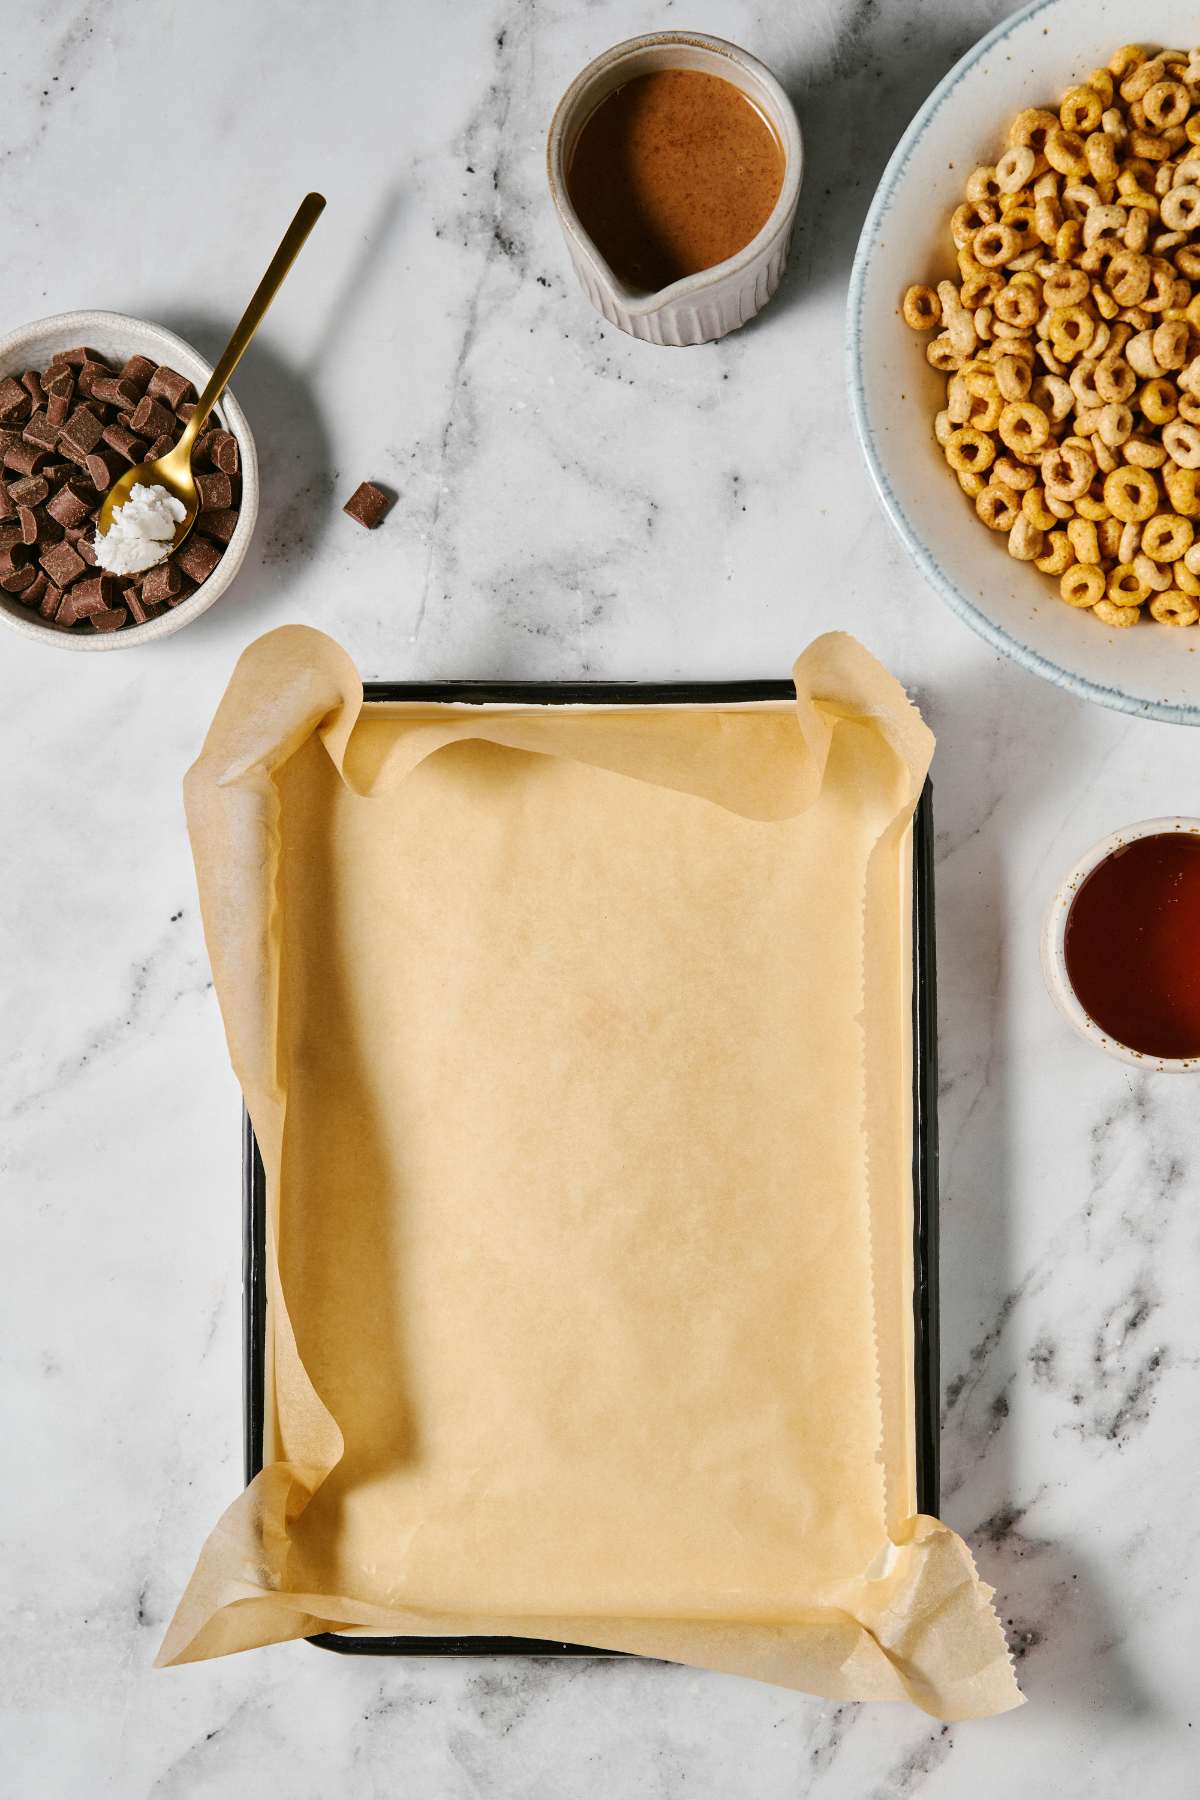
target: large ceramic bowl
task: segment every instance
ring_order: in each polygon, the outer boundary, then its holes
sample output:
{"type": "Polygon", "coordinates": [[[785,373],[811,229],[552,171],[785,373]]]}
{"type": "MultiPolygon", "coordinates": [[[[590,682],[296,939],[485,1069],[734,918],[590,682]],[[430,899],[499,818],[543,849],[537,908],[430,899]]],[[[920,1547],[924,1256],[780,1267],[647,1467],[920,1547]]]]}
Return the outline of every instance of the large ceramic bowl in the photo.
{"type": "Polygon", "coordinates": [[[1141,623],[1131,630],[1113,630],[1063,604],[1051,579],[1008,555],[1003,537],[982,527],[931,437],[933,413],[944,403],[945,382],[925,362],[926,337],[906,327],[898,310],[906,286],[955,273],[947,223],[973,166],[995,162],[1012,117],[1023,107],[1056,105],[1063,91],[1128,41],[1187,48],[1200,41],[1200,12],[1178,0],[1149,0],[1133,9],[1126,0],[1035,0],[984,37],[944,78],[908,128],[886,168],[864,226],[849,285],[848,368],[852,412],[871,475],[890,519],[922,572],[954,610],[998,649],[1064,688],[1121,710],[1176,722],[1200,724],[1200,627],[1181,630],[1141,623]]]}
{"type": "MultiPolygon", "coordinates": [[[[150,643],[179,631],[205,611],[229,588],[248,550],[258,511],[258,478],[255,445],[247,419],[231,393],[226,391],[215,414],[238,441],[241,471],[240,515],[234,533],[218,565],[204,583],[177,607],[143,624],[108,633],[55,631],[14,597],[0,591],[0,622],[48,646],[97,653],[150,643]]],[[[118,365],[137,353],[174,368],[203,390],[212,368],[184,339],[160,326],[120,314],[101,311],[76,311],[33,322],[0,339],[0,377],[46,367],[55,351],[84,343],[118,365]]]]}

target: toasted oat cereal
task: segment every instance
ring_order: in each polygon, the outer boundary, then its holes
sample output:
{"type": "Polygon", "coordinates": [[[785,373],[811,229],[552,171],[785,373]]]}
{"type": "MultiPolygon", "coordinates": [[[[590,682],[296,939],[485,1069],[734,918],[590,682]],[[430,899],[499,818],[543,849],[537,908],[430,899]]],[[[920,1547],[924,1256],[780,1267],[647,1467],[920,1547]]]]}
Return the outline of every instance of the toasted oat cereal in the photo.
{"type": "Polygon", "coordinates": [[[946,380],[946,404],[935,421],[935,439],[982,523],[1005,536],[1009,553],[1056,581],[1063,600],[1111,627],[1129,628],[1145,616],[1173,629],[1200,621],[1200,449],[1200,53],[1125,46],[1064,95],[1056,109],[1029,107],[1014,119],[994,161],[973,170],[949,225],[958,278],[911,285],[900,303],[903,318],[927,338],[926,357],[946,380]]]}

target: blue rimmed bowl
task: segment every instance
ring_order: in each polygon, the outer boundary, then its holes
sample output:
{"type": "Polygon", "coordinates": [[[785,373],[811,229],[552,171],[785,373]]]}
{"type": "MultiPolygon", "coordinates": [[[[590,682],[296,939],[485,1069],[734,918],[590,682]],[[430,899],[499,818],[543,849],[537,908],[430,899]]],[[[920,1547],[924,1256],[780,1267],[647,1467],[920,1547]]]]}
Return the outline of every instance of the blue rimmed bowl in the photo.
{"type": "Polygon", "coordinates": [[[932,282],[955,273],[948,221],[972,167],[996,161],[1012,117],[1025,106],[1055,106],[1063,92],[1129,40],[1187,48],[1200,41],[1200,13],[1176,0],[1149,0],[1133,14],[1127,0],[1035,0],[991,31],[951,69],[914,118],[884,172],[863,228],[850,280],[847,341],[850,399],[855,425],[875,487],[891,522],[923,574],[956,613],[998,649],[1038,675],[1089,699],[1127,712],[1179,723],[1200,724],[1200,626],[1179,630],[1143,621],[1131,630],[1111,629],[1062,603],[1054,581],[1008,555],[1003,537],[984,528],[959,490],[932,435],[933,413],[944,405],[945,381],[925,361],[927,338],[904,325],[899,305],[910,282],[932,282]]]}

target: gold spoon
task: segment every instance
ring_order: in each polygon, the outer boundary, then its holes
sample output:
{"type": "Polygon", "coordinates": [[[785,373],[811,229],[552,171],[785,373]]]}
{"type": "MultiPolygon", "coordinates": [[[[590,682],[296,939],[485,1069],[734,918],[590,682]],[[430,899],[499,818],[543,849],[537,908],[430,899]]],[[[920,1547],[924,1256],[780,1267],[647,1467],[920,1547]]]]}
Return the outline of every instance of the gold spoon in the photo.
{"type": "Polygon", "coordinates": [[[268,268],[235,329],[176,445],[162,457],[129,468],[109,490],[100,508],[99,529],[103,536],[110,530],[114,513],[124,505],[136,483],[163,486],[186,507],[185,516],[176,527],[171,549],[178,549],[194,524],[199,507],[191,461],[196,438],[217,403],[327,201],[318,193],[309,193],[301,203],[268,268]]]}

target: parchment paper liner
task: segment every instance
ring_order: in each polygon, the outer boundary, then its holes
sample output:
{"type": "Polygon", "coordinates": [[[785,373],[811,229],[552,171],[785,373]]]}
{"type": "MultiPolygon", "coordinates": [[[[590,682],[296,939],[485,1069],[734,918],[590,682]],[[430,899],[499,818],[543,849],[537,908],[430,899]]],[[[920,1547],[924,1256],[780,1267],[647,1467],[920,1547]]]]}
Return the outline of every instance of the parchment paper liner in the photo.
{"type": "MultiPolygon", "coordinates": [[[[253,1118],[269,1182],[268,1301],[275,1453],[213,1530],[163,1643],[160,1664],[181,1663],[326,1630],[355,1627],[411,1635],[512,1635],[562,1639],[724,1670],[840,1699],[904,1699],[945,1720],[989,1715],[1021,1703],[1002,1632],[965,1543],[935,1519],[914,1515],[910,1212],[899,1194],[909,1131],[907,1070],[896,1068],[896,977],[910,819],[932,752],[932,738],[896,682],[850,637],[834,633],[817,640],[796,663],[794,727],[765,736],[722,708],[607,711],[412,708],[397,716],[387,735],[354,733],[363,698],[358,673],[337,644],[307,627],[285,627],[259,640],[243,654],[185,790],[208,946],[234,1064],[253,1118]],[[887,745],[893,760],[892,796],[867,860],[862,918],[844,927],[864,933],[863,1054],[870,1262],[876,1356],[871,1350],[879,1485],[877,1549],[865,1567],[820,1571],[821,1604],[790,1605],[785,1618],[760,1605],[756,1616],[715,1617],[700,1595],[683,1617],[611,1616],[607,1610],[476,1613],[406,1603],[403,1595],[342,1594],[301,1591],[289,1577],[297,1522],[345,1455],[342,1433],[303,1366],[281,1281],[277,1212],[288,1094],[280,1044],[280,790],[288,763],[317,739],[348,793],[368,799],[389,793],[441,750],[472,741],[535,754],[700,799],[742,819],[783,823],[815,805],[829,776],[831,746],[843,720],[858,745],[865,725],[887,745]]],[[[871,805],[869,772],[836,779],[860,784],[871,805]]]]}

